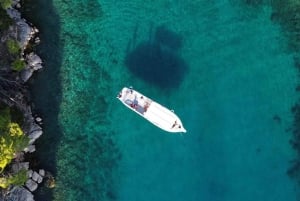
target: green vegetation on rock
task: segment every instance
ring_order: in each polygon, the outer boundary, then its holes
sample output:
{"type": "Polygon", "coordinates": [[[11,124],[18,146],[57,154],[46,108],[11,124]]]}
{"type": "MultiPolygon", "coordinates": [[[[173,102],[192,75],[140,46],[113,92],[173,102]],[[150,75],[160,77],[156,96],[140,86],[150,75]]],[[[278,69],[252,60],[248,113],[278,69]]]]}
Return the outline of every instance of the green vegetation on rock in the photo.
{"type": "Polygon", "coordinates": [[[10,184],[17,185],[22,185],[26,182],[27,178],[27,170],[23,169],[21,170],[17,173],[11,177],[9,179],[10,184]]]}
{"type": "Polygon", "coordinates": [[[4,9],[0,8],[0,31],[7,30],[9,26],[13,24],[13,21],[8,15],[4,9]]]}
{"type": "Polygon", "coordinates": [[[6,188],[10,185],[15,185],[19,186],[24,184],[26,182],[27,178],[27,170],[23,169],[21,170],[17,173],[11,176],[7,177],[0,177],[0,187],[2,188],[6,188]]]}
{"type": "Polygon", "coordinates": [[[19,46],[18,42],[12,39],[10,39],[6,41],[6,43],[9,53],[14,54],[14,55],[18,54],[20,50],[20,46],[19,46]]]}
{"type": "Polygon", "coordinates": [[[0,174],[15,156],[16,153],[23,150],[28,144],[29,143],[29,139],[24,133],[20,127],[18,123],[10,122],[10,114],[8,114],[7,109],[7,108],[1,109],[0,120],[4,120],[0,125],[0,174]]]}
{"type": "Polygon", "coordinates": [[[1,7],[4,9],[10,8],[12,5],[12,0],[0,0],[1,7]]]}
{"type": "Polygon", "coordinates": [[[6,132],[4,131],[7,129],[7,125],[9,124],[11,120],[10,109],[7,107],[3,108],[1,108],[0,111],[0,133],[6,132]]]}
{"type": "Polygon", "coordinates": [[[13,70],[18,71],[20,71],[25,68],[26,64],[25,61],[20,59],[17,59],[13,62],[12,62],[11,66],[13,70]]]}

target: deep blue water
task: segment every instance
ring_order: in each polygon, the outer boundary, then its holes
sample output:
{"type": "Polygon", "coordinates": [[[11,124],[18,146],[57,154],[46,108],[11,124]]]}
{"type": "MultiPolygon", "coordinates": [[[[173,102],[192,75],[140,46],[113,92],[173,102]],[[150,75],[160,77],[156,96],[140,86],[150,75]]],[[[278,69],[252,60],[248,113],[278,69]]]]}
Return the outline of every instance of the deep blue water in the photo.
{"type": "Polygon", "coordinates": [[[59,0],[47,1],[36,2],[37,16],[30,19],[40,27],[42,43],[38,49],[45,62],[45,68],[33,83],[32,89],[37,110],[45,117],[45,134],[39,143],[41,163],[55,173],[57,185],[51,196],[40,189],[39,196],[44,195],[46,199],[58,201],[65,200],[97,201],[102,200],[141,201],[182,201],[297,201],[298,186],[286,175],[296,154],[289,143],[292,135],[289,131],[293,121],[291,109],[299,97],[295,89],[299,80],[292,53],[285,50],[287,40],[279,25],[271,21],[272,8],[266,4],[251,6],[241,1],[182,1],[168,0],[146,1],[111,1],[79,0],[70,2],[59,0]],[[188,132],[184,135],[169,134],[155,127],[124,107],[115,97],[121,87],[130,85],[155,100],[175,110],[188,132]]]}

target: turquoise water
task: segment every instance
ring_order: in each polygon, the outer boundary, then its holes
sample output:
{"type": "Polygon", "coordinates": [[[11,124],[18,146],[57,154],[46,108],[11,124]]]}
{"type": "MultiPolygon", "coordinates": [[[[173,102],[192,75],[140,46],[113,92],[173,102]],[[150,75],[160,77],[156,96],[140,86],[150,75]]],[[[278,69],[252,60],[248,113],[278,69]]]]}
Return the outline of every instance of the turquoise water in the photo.
{"type": "Polygon", "coordinates": [[[299,81],[292,54],[285,50],[286,40],[279,26],[270,20],[272,10],[268,5],[250,6],[240,1],[176,1],[172,0],[144,1],[139,0],[129,1],[71,1],[54,0],[34,2],[39,9],[33,22],[39,23],[42,43],[38,50],[45,61],[45,69],[34,82],[33,91],[37,109],[45,118],[45,133],[40,143],[40,158],[48,158],[42,164],[55,172],[57,186],[50,194],[41,189],[39,195],[51,200],[78,200],[163,201],[172,200],[199,201],[270,201],[297,200],[298,188],[286,173],[296,155],[289,143],[292,134],[288,131],[293,121],[291,109],[299,97],[295,89],[299,81]],[[155,127],[124,107],[115,97],[121,88],[131,85],[146,95],[176,111],[188,132],[184,135],[169,134],[155,127]]]}

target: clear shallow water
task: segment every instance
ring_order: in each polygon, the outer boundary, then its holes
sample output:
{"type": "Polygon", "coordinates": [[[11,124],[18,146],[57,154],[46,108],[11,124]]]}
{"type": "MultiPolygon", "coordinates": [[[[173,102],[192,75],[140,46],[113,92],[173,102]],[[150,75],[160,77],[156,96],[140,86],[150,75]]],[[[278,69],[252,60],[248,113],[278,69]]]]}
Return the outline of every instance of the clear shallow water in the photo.
{"type": "MultiPolygon", "coordinates": [[[[56,135],[55,157],[57,186],[53,192],[53,200],[119,200],[123,201],[172,200],[250,201],[257,200],[271,201],[296,200],[297,189],[286,173],[295,154],[288,142],[292,135],[287,130],[291,127],[292,117],[290,110],[298,98],[295,89],[298,81],[296,70],[293,65],[293,57],[284,51],[285,41],[278,26],[270,21],[271,10],[268,6],[254,7],[232,1],[156,1],[76,1],[70,2],[55,0],[52,5],[59,18],[59,42],[62,52],[58,61],[59,69],[59,98],[57,102],[57,122],[60,131],[56,135]],[[131,85],[155,100],[174,109],[181,118],[188,132],[185,136],[165,133],[129,111],[116,100],[115,96],[124,85],[131,85]]],[[[46,65],[53,65],[50,60],[58,59],[51,57],[46,65]]],[[[54,111],[44,111],[45,115],[54,111]]]]}

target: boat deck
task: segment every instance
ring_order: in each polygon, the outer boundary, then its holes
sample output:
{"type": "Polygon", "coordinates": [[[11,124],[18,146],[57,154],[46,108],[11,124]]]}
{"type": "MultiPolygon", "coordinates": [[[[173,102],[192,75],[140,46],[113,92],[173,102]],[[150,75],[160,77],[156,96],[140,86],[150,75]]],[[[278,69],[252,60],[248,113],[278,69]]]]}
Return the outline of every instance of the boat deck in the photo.
{"type": "Polygon", "coordinates": [[[123,97],[122,98],[124,102],[125,103],[133,109],[142,115],[144,115],[145,111],[146,113],[149,107],[152,102],[152,100],[146,97],[145,97],[141,94],[137,93],[137,92],[130,89],[129,89],[124,92],[126,93],[123,93],[123,97]]]}
{"type": "Polygon", "coordinates": [[[186,131],[183,127],[181,122],[177,115],[172,111],[174,110],[170,110],[154,101],[140,93],[136,91],[131,88],[128,88],[124,87],[117,97],[121,102],[129,108],[137,113],[158,127],[166,131],[175,133],[178,132],[186,132],[186,131]]]}

